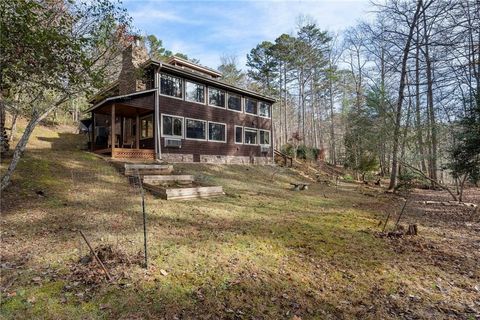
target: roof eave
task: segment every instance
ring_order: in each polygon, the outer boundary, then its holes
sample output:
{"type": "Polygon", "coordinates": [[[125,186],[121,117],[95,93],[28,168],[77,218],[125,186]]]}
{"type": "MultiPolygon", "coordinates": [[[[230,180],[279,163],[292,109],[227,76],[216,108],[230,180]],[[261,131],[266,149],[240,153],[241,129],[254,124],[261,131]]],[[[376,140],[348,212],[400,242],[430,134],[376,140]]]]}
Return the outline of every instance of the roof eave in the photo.
{"type": "Polygon", "coordinates": [[[124,95],[115,96],[106,98],[94,105],[85,111],[84,113],[92,112],[94,110],[106,103],[109,102],[125,98],[138,95],[153,92],[158,90],[156,89],[150,89],[148,90],[140,91],[124,95]]]}

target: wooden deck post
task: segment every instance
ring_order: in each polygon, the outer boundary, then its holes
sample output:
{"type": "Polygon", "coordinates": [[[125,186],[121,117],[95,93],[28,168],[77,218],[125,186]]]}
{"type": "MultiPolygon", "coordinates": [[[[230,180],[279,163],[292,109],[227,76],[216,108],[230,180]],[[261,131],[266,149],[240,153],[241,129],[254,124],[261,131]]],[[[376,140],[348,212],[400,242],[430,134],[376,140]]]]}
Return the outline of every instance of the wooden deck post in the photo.
{"type": "Polygon", "coordinates": [[[115,113],[115,104],[112,105],[111,116],[111,133],[110,131],[111,137],[111,142],[112,158],[114,157],[114,153],[116,138],[116,134],[115,130],[116,124],[115,118],[116,120],[115,113]]]}
{"type": "Polygon", "coordinates": [[[137,150],[138,149],[140,149],[140,122],[138,113],[137,111],[136,118],[136,128],[135,137],[136,141],[135,141],[137,150]]]}

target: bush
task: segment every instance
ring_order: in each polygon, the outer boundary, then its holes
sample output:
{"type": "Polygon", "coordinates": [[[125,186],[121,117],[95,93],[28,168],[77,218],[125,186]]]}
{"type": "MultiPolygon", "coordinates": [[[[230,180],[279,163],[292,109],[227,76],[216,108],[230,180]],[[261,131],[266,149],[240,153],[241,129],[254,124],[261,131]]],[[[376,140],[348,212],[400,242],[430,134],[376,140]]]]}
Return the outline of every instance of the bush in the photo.
{"type": "Polygon", "coordinates": [[[307,160],[318,160],[318,157],[320,150],[316,148],[305,146],[307,145],[300,145],[297,150],[297,158],[307,160]]]}
{"type": "Polygon", "coordinates": [[[291,144],[287,143],[281,147],[281,152],[291,157],[294,157],[294,146],[291,144]]]}
{"type": "Polygon", "coordinates": [[[401,170],[401,172],[398,177],[398,184],[396,189],[401,190],[409,190],[415,187],[424,188],[428,188],[429,184],[428,179],[427,181],[424,177],[417,173],[410,170],[401,170]]]}
{"type": "MultiPolygon", "coordinates": [[[[306,146],[307,145],[300,145],[297,147],[296,154],[296,158],[306,160],[318,160],[319,155],[320,153],[320,149],[315,148],[306,146]]],[[[291,157],[295,157],[295,146],[289,143],[287,143],[280,148],[281,152],[291,157]]]]}

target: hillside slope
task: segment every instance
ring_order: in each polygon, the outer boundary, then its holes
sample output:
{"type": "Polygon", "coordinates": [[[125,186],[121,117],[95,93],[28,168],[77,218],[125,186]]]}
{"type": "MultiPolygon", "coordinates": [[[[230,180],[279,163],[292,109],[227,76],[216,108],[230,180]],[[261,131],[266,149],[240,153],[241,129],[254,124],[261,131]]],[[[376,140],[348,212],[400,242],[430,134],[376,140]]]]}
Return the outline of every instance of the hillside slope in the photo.
{"type": "Polygon", "coordinates": [[[148,270],[141,268],[143,232],[139,193],[107,162],[81,149],[84,139],[68,130],[40,127],[35,134],[13,180],[13,184],[2,196],[1,245],[1,312],[3,318],[82,319],[86,318],[153,319],[290,319],[295,316],[305,319],[380,318],[466,318],[475,316],[479,294],[474,285],[479,284],[478,253],[455,251],[445,252],[440,244],[443,240],[429,228],[420,226],[420,236],[386,240],[375,236],[386,212],[398,212],[401,202],[378,191],[343,182],[337,187],[314,183],[308,191],[292,192],[288,183],[305,179],[291,169],[268,166],[185,164],[174,165],[177,172],[194,174],[199,180],[222,185],[227,194],[219,198],[178,202],[161,200],[150,195],[146,197],[149,262],[148,270]],[[83,231],[104,259],[116,283],[107,284],[101,271],[88,254],[88,249],[78,233],[83,231]]]}

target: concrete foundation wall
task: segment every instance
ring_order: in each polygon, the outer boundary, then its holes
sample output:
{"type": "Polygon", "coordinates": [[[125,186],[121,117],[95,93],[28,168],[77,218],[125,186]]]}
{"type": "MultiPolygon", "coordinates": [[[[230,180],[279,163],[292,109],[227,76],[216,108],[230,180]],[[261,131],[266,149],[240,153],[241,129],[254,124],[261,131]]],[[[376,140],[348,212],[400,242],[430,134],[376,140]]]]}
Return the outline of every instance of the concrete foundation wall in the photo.
{"type": "MultiPolygon", "coordinates": [[[[205,163],[228,164],[252,164],[263,165],[272,164],[273,162],[272,157],[259,157],[237,156],[215,155],[200,155],[200,159],[199,163],[205,163]]],[[[182,154],[162,153],[162,160],[173,163],[177,162],[194,162],[193,159],[194,159],[193,154],[182,154]]]]}

